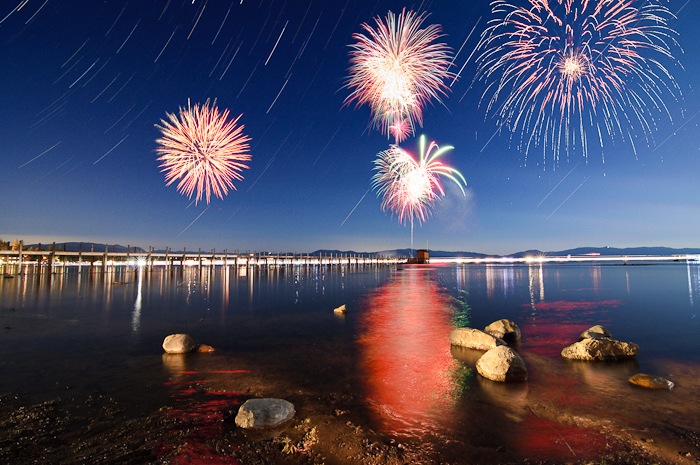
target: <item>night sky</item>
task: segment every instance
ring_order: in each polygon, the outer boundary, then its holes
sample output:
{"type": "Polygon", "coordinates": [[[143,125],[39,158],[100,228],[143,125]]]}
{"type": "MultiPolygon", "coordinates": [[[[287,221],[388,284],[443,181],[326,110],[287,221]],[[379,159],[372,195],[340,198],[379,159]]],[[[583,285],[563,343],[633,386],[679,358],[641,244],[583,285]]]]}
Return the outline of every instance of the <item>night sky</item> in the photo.
{"type": "MultiPolygon", "coordinates": [[[[455,147],[445,160],[463,174],[468,182],[466,198],[455,186],[445,182],[447,194],[424,225],[415,227],[415,247],[505,254],[531,248],[555,250],[579,246],[700,246],[700,99],[697,94],[700,72],[700,1],[673,0],[662,3],[679,16],[670,23],[683,50],[674,50],[678,63],[667,63],[682,93],[682,99],[665,101],[673,119],[660,119],[648,143],[642,135],[633,143],[607,143],[603,154],[596,146],[584,157],[579,153],[554,165],[535,149],[526,156],[478,102],[486,86],[475,79],[476,65],[472,52],[491,14],[488,0],[407,2],[347,0],[321,1],[225,0],[5,0],[0,3],[0,158],[3,166],[0,187],[0,236],[5,240],[24,239],[25,243],[75,241],[211,250],[270,251],[312,251],[320,248],[365,251],[409,247],[411,230],[380,208],[381,200],[369,189],[375,155],[390,146],[386,136],[371,128],[369,108],[344,105],[352,33],[361,32],[361,24],[405,7],[430,13],[428,22],[442,25],[445,41],[457,54],[452,72],[463,71],[442,103],[434,101],[424,110],[424,125],[416,133],[455,147]],[[195,204],[166,183],[155,152],[159,121],[189,101],[195,103],[213,99],[240,119],[251,139],[251,167],[226,198],[195,204]]],[[[412,137],[401,145],[414,151],[418,139],[412,137]]]]}

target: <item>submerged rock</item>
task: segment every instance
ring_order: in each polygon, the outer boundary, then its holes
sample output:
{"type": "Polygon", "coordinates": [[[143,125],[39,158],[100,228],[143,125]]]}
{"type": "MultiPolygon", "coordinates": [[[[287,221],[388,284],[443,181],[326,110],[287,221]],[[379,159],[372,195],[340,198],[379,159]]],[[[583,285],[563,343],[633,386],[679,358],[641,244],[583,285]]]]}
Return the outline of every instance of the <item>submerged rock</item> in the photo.
{"type": "Polygon", "coordinates": [[[172,334],[165,338],[162,346],[166,353],[173,354],[187,353],[192,351],[196,348],[196,344],[193,338],[186,334],[172,334]]]}
{"type": "Polygon", "coordinates": [[[499,346],[503,346],[507,344],[504,341],[498,338],[477,329],[471,328],[456,328],[450,332],[450,344],[480,350],[489,350],[499,346]]]}
{"type": "Polygon", "coordinates": [[[526,381],[527,377],[527,370],[521,357],[512,349],[506,346],[499,346],[488,351],[477,361],[476,366],[478,373],[482,376],[493,381],[506,382],[526,381]]]}
{"type": "Polygon", "coordinates": [[[673,382],[662,377],[642,373],[638,373],[629,378],[628,381],[632,384],[641,387],[649,389],[664,390],[671,390],[674,386],[673,382]]]}
{"type": "Polygon", "coordinates": [[[484,332],[502,340],[515,343],[521,341],[521,331],[517,324],[510,320],[506,319],[502,319],[494,322],[487,326],[484,330],[484,332]]]}
{"type": "Polygon", "coordinates": [[[606,361],[622,360],[634,357],[638,354],[639,350],[637,344],[619,341],[608,338],[601,338],[599,339],[585,339],[570,345],[562,350],[561,355],[565,358],[573,360],[606,361]]]}
{"type": "Polygon", "coordinates": [[[582,333],[579,338],[579,340],[590,339],[596,339],[607,338],[612,339],[612,335],[607,329],[600,325],[595,325],[582,333]]]}
{"type": "Polygon", "coordinates": [[[293,418],[296,412],[293,404],[283,399],[266,398],[260,399],[250,399],[241,405],[235,419],[235,424],[242,428],[261,428],[274,427],[283,423],[293,418]]]}
{"type": "Polygon", "coordinates": [[[215,348],[209,345],[205,344],[201,344],[197,347],[197,351],[201,353],[208,353],[215,352],[215,348]]]}

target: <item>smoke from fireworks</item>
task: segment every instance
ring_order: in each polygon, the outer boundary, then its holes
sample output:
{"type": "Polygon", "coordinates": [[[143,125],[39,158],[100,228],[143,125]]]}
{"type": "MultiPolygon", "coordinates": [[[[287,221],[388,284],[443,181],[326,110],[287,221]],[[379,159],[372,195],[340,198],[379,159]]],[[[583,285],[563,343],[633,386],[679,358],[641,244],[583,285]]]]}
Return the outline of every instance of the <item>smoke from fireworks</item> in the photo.
{"type": "Polygon", "coordinates": [[[166,113],[169,121],[161,120],[161,125],[155,125],[162,133],[162,137],[155,141],[160,145],[155,149],[159,157],[161,172],[165,172],[166,185],[168,186],[179,180],[177,187],[179,192],[191,199],[196,189],[195,202],[199,202],[205,196],[208,204],[212,194],[222,199],[228,192],[229,188],[236,189],[232,181],[244,179],[241,172],[249,167],[243,162],[251,161],[251,156],[248,152],[250,138],[243,134],[244,125],[236,125],[242,114],[232,120],[228,120],[229,110],[219,111],[215,100],[211,107],[208,99],[203,105],[196,104],[179,109],[179,117],[173,113],[166,113]]]}
{"type": "Polygon", "coordinates": [[[345,103],[356,102],[357,107],[368,103],[371,113],[373,126],[388,136],[392,135],[398,144],[414,131],[415,124],[422,125],[423,106],[432,99],[440,101],[440,96],[446,94],[447,87],[443,81],[450,76],[451,56],[450,49],[446,44],[434,42],[441,37],[441,28],[438,24],[422,27],[427,15],[404,10],[396,17],[393,12],[388,12],[385,22],[381,17],[375,17],[376,29],[365,22],[362,26],[366,34],[353,34],[356,43],[351,44],[349,76],[344,86],[352,90],[345,103]]]}
{"type": "Polygon", "coordinates": [[[677,63],[671,50],[681,49],[675,39],[676,33],[667,25],[673,14],[654,0],[641,1],[627,0],[518,0],[514,2],[495,0],[491,2],[493,17],[479,44],[479,78],[488,83],[481,102],[487,106],[487,114],[495,114],[499,120],[499,126],[511,132],[526,156],[531,148],[541,146],[546,161],[549,152],[557,165],[562,148],[568,156],[576,151],[587,157],[589,147],[594,140],[602,150],[607,139],[627,141],[634,147],[634,135],[640,133],[649,144],[660,120],[673,118],[665,100],[670,97],[674,101],[680,99],[680,90],[665,62],[677,63]]]}
{"type": "Polygon", "coordinates": [[[422,223],[427,219],[436,201],[445,194],[441,181],[442,176],[455,182],[463,194],[466,181],[459,171],[443,163],[440,158],[454,147],[445,145],[441,148],[433,141],[426,147],[425,135],[419,138],[419,157],[417,161],[412,154],[397,145],[392,145],[389,149],[379,153],[374,163],[376,172],[372,180],[372,186],[382,198],[382,210],[391,212],[396,215],[401,224],[405,224],[407,220],[413,225],[414,219],[422,223]]]}

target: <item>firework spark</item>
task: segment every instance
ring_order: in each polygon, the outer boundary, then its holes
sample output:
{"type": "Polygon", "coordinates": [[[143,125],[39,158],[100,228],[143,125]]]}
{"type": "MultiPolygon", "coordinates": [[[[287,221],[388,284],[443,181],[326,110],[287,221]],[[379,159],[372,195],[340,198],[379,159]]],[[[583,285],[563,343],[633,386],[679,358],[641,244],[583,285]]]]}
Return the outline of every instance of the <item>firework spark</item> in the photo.
{"type": "Polygon", "coordinates": [[[179,180],[177,187],[179,192],[191,199],[196,189],[195,203],[201,201],[204,195],[208,205],[212,194],[222,199],[228,192],[230,188],[236,189],[233,182],[243,180],[242,170],[249,168],[244,162],[251,161],[251,156],[248,152],[250,138],[243,134],[244,125],[236,125],[241,116],[229,121],[229,110],[219,111],[215,100],[212,105],[208,99],[203,105],[196,104],[192,107],[189,102],[187,108],[180,107],[179,116],[173,113],[166,113],[169,121],[161,120],[161,125],[155,125],[162,133],[162,137],[155,141],[160,145],[155,149],[159,157],[161,172],[165,172],[166,185],[168,186],[179,180]]]}
{"type": "Polygon", "coordinates": [[[372,186],[382,198],[382,210],[391,212],[396,215],[401,224],[405,224],[407,220],[413,225],[414,219],[422,223],[429,217],[432,208],[438,199],[446,195],[440,179],[444,177],[455,182],[463,194],[466,181],[459,171],[443,163],[440,158],[454,147],[445,145],[441,148],[433,141],[426,147],[425,135],[419,138],[419,148],[420,156],[418,160],[410,153],[397,145],[392,145],[389,149],[379,153],[374,163],[376,173],[372,180],[372,186]]]}
{"type": "Polygon", "coordinates": [[[432,99],[440,101],[441,95],[445,95],[448,88],[443,81],[453,75],[449,71],[451,64],[451,50],[445,43],[435,43],[442,36],[439,24],[422,27],[427,15],[404,10],[397,17],[389,11],[384,21],[381,17],[375,17],[376,29],[365,22],[362,26],[366,34],[353,34],[356,43],[351,44],[349,76],[344,86],[352,91],[345,101],[345,105],[355,101],[357,107],[368,103],[371,113],[373,126],[388,136],[393,134],[397,144],[413,131],[415,124],[422,125],[422,114],[424,106],[432,99]],[[397,123],[402,130],[396,130],[397,123]]]}
{"type": "Polygon", "coordinates": [[[493,16],[479,43],[479,78],[488,83],[481,102],[499,121],[499,127],[509,130],[526,156],[531,148],[542,147],[545,160],[552,154],[556,167],[562,148],[566,154],[579,153],[587,158],[589,148],[595,140],[602,152],[608,140],[628,142],[634,147],[634,135],[641,134],[649,144],[659,122],[673,117],[664,99],[680,100],[680,89],[666,63],[678,64],[672,52],[680,48],[676,40],[676,34],[668,25],[674,14],[655,0],[515,0],[492,0],[491,5],[493,16]]]}

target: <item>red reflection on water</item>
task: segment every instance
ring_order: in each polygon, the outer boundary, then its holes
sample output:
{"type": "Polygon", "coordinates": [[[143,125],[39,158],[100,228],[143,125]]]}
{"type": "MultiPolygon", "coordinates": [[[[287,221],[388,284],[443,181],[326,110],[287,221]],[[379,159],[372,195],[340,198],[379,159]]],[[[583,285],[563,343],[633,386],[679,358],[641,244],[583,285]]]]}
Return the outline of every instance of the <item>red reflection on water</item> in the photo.
{"type": "Polygon", "coordinates": [[[250,370],[213,370],[212,373],[219,374],[235,374],[250,373],[250,370]]]}
{"type": "Polygon", "coordinates": [[[171,387],[171,408],[160,410],[166,419],[168,431],[164,438],[154,446],[154,453],[161,462],[176,464],[236,465],[240,463],[233,455],[238,446],[228,438],[223,416],[228,414],[249,397],[239,392],[207,390],[201,387],[211,381],[213,376],[219,379],[221,374],[230,374],[249,373],[249,370],[187,370],[187,357],[169,357],[163,356],[164,365],[176,378],[163,384],[171,387]],[[190,376],[197,375],[197,379],[190,376]]]}
{"type": "Polygon", "coordinates": [[[567,346],[577,341],[580,334],[592,325],[584,323],[557,323],[547,319],[544,322],[539,320],[534,323],[528,323],[522,326],[521,331],[528,336],[523,338],[521,346],[525,351],[538,355],[551,358],[560,358],[562,349],[567,346]]]}
{"type": "Polygon", "coordinates": [[[535,456],[539,458],[553,458],[560,459],[567,456],[574,460],[579,460],[598,456],[603,453],[608,443],[605,435],[591,429],[571,425],[563,424],[533,415],[525,418],[519,426],[520,431],[518,448],[522,451],[527,451],[528,456],[535,456]]]}
{"type": "Polygon", "coordinates": [[[389,283],[372,293],[365,304],[366,311],[362,316],[363,333],[359,339],[360,369],[367,376],[364,380],[368,403],[373,406],[378,421],[385,431],[399,434],[424,429],[431,430],[437,424],[446,420],[454,402],[452,373],[456,363],[451,354],[448,339],[451,328],[451,309],[448,301],[426,274],[431,271],[425,268],[411,267],[404,270],[389,283]]]}
{"type": "Polygon", "coordinates": [[[524,304],[524,308],[532,312],[520,325],[524,335],[522,346],[526,350],[536,354],[548,357],[559,358],[563,348],[577,341],[580,334],[593,325],[606,323],[604,311],[622,305],[622,300],[611,299],[607,300],[599,300],[538,302],[534,304],[534,311],[531,304],[524,304]]]}

